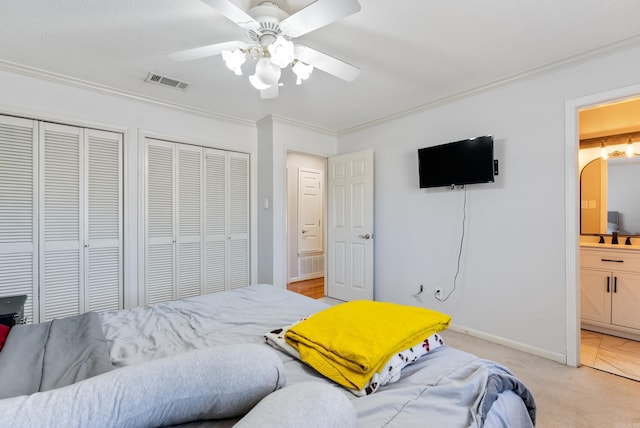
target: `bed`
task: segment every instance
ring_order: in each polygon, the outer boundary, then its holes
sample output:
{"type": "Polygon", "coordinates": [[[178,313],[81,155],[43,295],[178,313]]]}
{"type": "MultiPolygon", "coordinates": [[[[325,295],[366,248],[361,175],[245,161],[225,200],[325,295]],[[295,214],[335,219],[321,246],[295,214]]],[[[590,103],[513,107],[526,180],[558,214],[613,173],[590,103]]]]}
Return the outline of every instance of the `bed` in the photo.
{"type": "MultiPolygon", "coordinates": [[[[57,353],[48,359],[57,361],[61,353],[92,359],[97,355],[97,361],[74,365],[74,374],[66,370],[61,382],[56,383],[60,369],[45,370],[47,356],[34,357],[43,368],[39,375],[52,371],[52,380],[43,381],[51,388],[62,387],[111,369],[103,367],[105,354],[116,373],[120,368],[143,367],[151,362],[163,361],[189,354],[193,351],[245,344],[254,344],[277,356],[282,363],[287,385],[283,390],[299,384],[323,384],[347,397],[357,413],[357,425],[364,428],[437,426],[460,427],[531,427],[535,425],[535,403],[529,390],[509,370],[494,362],[485,360],[446,345],[437,347],[403,368],[397,380],[381,387],[369,395],[359,396],[328,379],[298,359],[267,344],[264,338],[268,333],[330,308],[326,303],[268,285],[261,284],[238,289],[123,310],[87,315],[101,329],[88,336],[89,344],[79,344],[77,352],[65,341],[58,346],[66,351],[57,353]]],[[[239,417],[187,423],[183,427],[230,427],[239,421],[239,417]]],[[[18,364],[24,348],[5,353],[6,349],[0,352],[0,367],[18,364]]],[[[12,339],[13,331],[4,346],[23,344],[24,340],[12,339]]],[[[0,371],[0,384],[7,384],[7,374],[0,371]]],[[[23,390],[5,395],[29,394],[23,390]]]]}

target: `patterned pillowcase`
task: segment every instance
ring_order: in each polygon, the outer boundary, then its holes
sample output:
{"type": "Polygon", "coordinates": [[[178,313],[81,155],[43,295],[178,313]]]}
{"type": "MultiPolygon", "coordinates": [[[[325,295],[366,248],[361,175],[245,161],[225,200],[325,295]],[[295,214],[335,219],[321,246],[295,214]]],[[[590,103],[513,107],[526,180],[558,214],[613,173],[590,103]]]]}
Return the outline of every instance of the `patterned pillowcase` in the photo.
{"type": "Polygon", "coordinates": [[[400,379],[401,371],[403,368],[415,362],[420,358],[430,352],[444,345],[444,341],[440,335],[435,333],[420,343],[413,346],[393,356],[380,371],[374,374],[371,379],[363,389],[353,393],[359,396],[372,394],[381,386],[396,382],[400,379]]]}
{"type": "MultiPolygon", "coordinates": [[[[372,394],[381,386],[398,381],[403,368],[415,362],[421,357],[432,351],[444,345],[444,341],[440,335],[436,333],[417,344],[393,356],[382,368],[379,372],[373,374],[373,376],[361,390],[346,388],[356,396],[364,396],[372,394]]],[[[282,351],[296,359],[301,360],[300,356],[297,350],[286,342],[285,337],[287,330],[305,319],[303,318],[293,324],[280,328],[274,330],[264,335],[266,343],[278,350],[282,351]]]]}

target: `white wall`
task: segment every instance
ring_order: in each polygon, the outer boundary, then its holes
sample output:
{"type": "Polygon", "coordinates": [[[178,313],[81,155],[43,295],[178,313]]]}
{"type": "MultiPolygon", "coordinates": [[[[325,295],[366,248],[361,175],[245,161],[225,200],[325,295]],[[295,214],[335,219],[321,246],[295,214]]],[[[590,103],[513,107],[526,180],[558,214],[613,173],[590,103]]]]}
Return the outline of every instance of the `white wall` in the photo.
{"type": "MultiPolygon", "coordinates": [[[[565,154],[565,103],[589,95],[639,83],[640,46],[536,75],[427,109],[405,117],[339,136],[338,145],[340,154],[369,148],[375,150],[375,299],[427,306],[451,314],[456,327],[489,337],[495,337],[561,361],[567,356],[567,293],[565,257],[574,250],[565,248],[565,222],[565,182],[566,156],[574,158],[577,177],[577,151],[565,154]],[[417,148],[486,134],[494,134],[496,155],[500,162],[500,174],[493,184],[467,186],[467,222],[457,287],[447,302],[439,303],[432,295],[436,285],[449,292],[455,275],[462,218],[464,191],[443,189],[429,190],[418,188],[417,148]],[[426,291],[419,301],[412,296],[423,283],[426,291]]],[[[577,223],[577,215],[567,223],[571,227],[577,223]]]]}
{"type": "MultiPolygon", "coordinates": [[[[251,153],[251,176],[252,196],[256,193],[256,127],[253,123],[219,119],[213,116],[190,112],[94,90],[71,86],[56,82],[0,70],[0,114],[9,114],[124,132],[125,191],[124,218],[125,306],[137,305],[138,197],[139,146],[142,134],[225,149],[251,153]]],[[[252,260],[251,276],[255,282],[257,252],[255,242],[252,242],[251,256],[252,260]]],[[[254,197],[251,202],[252,218],[256,218],[254,197]]],[[[251,235],[256,236],[255,222],[251,235]]],[[[172,89],[158,87],[159,91],[172,89]]]]}

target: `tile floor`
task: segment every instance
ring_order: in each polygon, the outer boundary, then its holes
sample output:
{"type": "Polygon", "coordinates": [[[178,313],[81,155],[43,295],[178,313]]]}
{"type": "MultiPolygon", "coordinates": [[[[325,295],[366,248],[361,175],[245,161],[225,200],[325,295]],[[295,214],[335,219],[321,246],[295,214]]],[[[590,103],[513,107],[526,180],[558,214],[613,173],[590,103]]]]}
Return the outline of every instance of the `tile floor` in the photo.
{"type": "Polygon", "coordinates": [[[640,382],[640,342],[585,330],[581,330],[581,363],[587,366],[635,380],[640,382]]]}

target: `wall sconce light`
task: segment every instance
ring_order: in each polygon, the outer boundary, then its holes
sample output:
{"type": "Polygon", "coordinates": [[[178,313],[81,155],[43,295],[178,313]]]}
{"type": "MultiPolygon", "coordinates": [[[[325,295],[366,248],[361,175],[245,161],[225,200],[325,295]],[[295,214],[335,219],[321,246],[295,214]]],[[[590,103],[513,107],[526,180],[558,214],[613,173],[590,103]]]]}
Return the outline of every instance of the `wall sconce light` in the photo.
{"type": "Polygon", "coordinates": [[[632,157],[634,153],[633,150],[633,144],[631,140],[631,135],[630,137],[629,135],[628,140],[626,147],[625,153],[628,158],[632,157]]]}
{"type": "Polygon", "coordinates": [[[607,160],[609,158],[609,154],[608,153],[603,139],[601,142],[600,147],[600,153],[601,157],[603,160],[607,160]]]}
{"type": "Polygon", "coordinates": [[[610,152],[607,149],[604,139],[601,140],[600,147],[600,156],[603,160],[607,160],[611,157],[620,157],[624,156],[630,158],[635,155],[633,147],[633,143],[630,134],[627,139],[626,147],[624,151],[618,150],[614,150],[610,152]]]}

